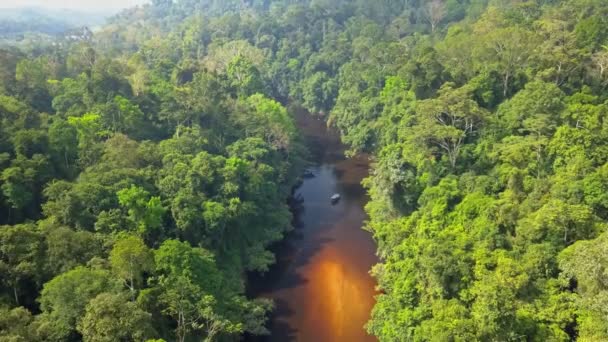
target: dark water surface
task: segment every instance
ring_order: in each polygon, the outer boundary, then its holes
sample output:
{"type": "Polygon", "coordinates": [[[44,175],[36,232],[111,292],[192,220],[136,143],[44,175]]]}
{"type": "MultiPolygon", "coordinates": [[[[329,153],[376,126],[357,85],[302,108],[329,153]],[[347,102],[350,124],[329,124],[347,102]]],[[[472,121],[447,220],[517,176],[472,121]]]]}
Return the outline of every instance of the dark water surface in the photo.
{"type": "Polygon", "coordinates": [[[365,155],[347,159],[343,155],[343,148],[336,133],[328,130],[325,123],[301,112],[297,116],[299,127],[306,139],[307,145],[313,156],[314,166],[310,169],[316,177],[305,179],[302,185],[295,193],[303,199],[301,206],[294,211],[296,218],[295,231],[278,247],[277,254],[278,261],[265,276],[252,279],[251,292],[258,296],[272,298],[276,306],[274,314],[269,325],[272,335],[254,341],[376,341],[373,337],[367,335],[363,327],[367,321],[374,303],[375,283],[368,271],[376,261],[374,244],[369,233],[362,230],[362,224],[366,217],[363,207],[368,200],[360,182],[367,175],[369,163],[365,155]],[[337,204],[331,206],[330,197],[335,193],[341,194],[342,198],[337,204]]]}

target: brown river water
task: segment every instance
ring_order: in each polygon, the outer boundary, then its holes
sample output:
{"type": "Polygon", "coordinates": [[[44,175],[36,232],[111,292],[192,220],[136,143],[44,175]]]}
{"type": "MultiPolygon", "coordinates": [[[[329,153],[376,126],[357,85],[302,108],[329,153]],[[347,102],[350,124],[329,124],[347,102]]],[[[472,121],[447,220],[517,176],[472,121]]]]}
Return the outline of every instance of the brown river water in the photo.
{"type": "Polygon", "coordinates": [[[344,157],[344,148],[335,132],[326,128],[324,122],[304,113],[298,113],[297,122],[312,156],[313,165],[310,169],[315,177],[305,179],[302,185],[295,191],[295,196],[303,199],[300,205],[294,208],[295,230],[276,248],[277,262],[265,276],[252,276],[250,294],[273,299],[275,303],[275,309],[268,325],[271,335],[265,337],[247,338],[248,341],[303,341],[307,342],[342,341],[376,341],[365,332],[364,325],[368,320],[374,303],[375,283],[369,272],[371,266],[377,262],[374,243],[369,233],[361,229],[366,216],[363,208],[367,200],[366,193],[360,184],[362,179],[367,176],[369,164],[367,156],[361,155],[348,159],[344,157]],[[336,192],[343,197],[333,206],[329,199],[336,192]]]}

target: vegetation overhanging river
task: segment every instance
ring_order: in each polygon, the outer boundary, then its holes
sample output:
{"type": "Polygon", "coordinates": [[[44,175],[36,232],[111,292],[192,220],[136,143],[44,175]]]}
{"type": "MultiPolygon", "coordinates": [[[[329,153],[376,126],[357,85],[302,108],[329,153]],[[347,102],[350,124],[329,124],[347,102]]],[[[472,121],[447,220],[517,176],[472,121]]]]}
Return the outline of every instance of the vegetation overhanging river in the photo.
{"type": "Polygon", "coordinates": [[[373,337],[367,335],[363,326],[367,321],[374,303],[375,283],[368,271],[376,261],[375,247],[370,234],[361,228],[366,216],[363,208],[368,198],[360,183],[367,175],[369,164],[367,155],[360,155],[348,159],[344,157],[344,147],[335,131],[326,128],[325,122],[300,111],[296,116],[298,125],[309,149],[314,163],[310,169],[315,176],[305,178],[302,185],[295,191],[295,197],[301,199],[299,205],[294,206],[295,230],[276,248],[277,262],[266,275],[251,278],[250,294],[274,299],[275,309],[268,326],[271,332],[270,336],[254,339],[258,341],[375,341],[373,337]],[[341,194],[341,200],[333,206],[329,201],[333,193],[341,194]]]}

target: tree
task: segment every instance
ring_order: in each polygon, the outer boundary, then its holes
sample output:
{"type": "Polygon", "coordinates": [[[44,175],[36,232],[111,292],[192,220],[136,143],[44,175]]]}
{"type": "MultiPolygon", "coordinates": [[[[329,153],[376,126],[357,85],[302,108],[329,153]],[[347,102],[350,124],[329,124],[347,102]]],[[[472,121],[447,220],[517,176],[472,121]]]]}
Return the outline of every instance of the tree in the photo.
{"type": "Polygon", "coordinates": [[[45,265],[45,270],[49,276],[55,276],[63,273],[80,266],[86,265],[89,261],[102,254],[102,242],[99,237],[90,232],[84,231],[76,231],[70,228],[52,223],[52,220],[39,221],[38,226],[45,238],[46,248],[44,255],[45,265]]]}
{"type": "Polygon", "coordinates": [[[160,303],[164,306],[163,312],[176,320],[177,325],[176,334],[178,342],[184,342],[189,333],[193,331],[203,331],[205,335],[204,341],[213,341],[214,337],[219,333],[234,333],[242,331],[242,325],[233,323],[219,315],[214,311],[215,299],[212,295],[206,295],[199,286],[195,285],[192,281],[185,276],[178,276],[165,279],[163,283],[163,291],[159,298],[160,303]]]}
{"type": "Polygon", "coordinates": [[[143,341],[154,335],[151,315],[140,308],[137,303],[128,301],[127,296],[119,294],[105,293],[101,293],[90,301],[86,307],[84,315],[79,321],[77,328],[82,335],[83,341],[88,342],[138,341],[143,341]]]}
{"type": "Polygon", "coordinates": [[[323,72],[317,72],[308,78],[307,80],[303,82],[303,104],[311,113],[328,113],[331,109],[337,96],[337,82],[333,79],[323,72]]]}
{"type": "Polygon", "coordinates": [[[144,114],[138,106],[125,97],[118,95],[106,106],[104,116],[105,126],[114,132],[131,133],[129,134],[136,135],[140,131],[144,122],[144,114]]]}
{"type": "Polygon", "coordinates": [[[141,54],[136,54],[131,57],[129,61],[129,65],[131,68],[131,73],[128,78],[132,88],[133,94],[136,96],[144,95],[150,82],[150,72],[147,68],[141,54]]]}
{"type": "Polygon", "coordinates": [[[584,47],[592,51],[596,50],[599,45],[603,43],[608,36],[608,30],[605,29],[606,21],[603,15],[599,13],[595,13],[594,15],[590,15],[584,19],[577,22],[574,31],[576,35],[579,46],[584,47]]]}
{"type": "Polygon", "coordinates": [[[49,141],[52,151],[54,152],[57,159],[61,160],[61,163],[54,163],[59,166],[63,164],[64,168],[63,170],[65,175],[72,175],[72,168],[78,156],[78,141],[77,132],[75,128],[64,120],[56,118],[49,128],[49,141]]]}
{"type": "Polygon", "coordinates": [[[65,78],[60,81],[49,81],[51,89],[56,89],[53,91],[55,95],[52,102],[52,107],[56,112],[64,117],[79,116],[85,114],[90,109],[93,104],[93,99],[89,89],[87,76],[83,74],[75,78],[65,78]]]}
{"type": "MultiPolygon", "coordinates": [[[[40,154],[36,154],[29,158],[19,156],[11,161],[11,166],[3,170],[0,176],[0,181],[2,181],[1,190],[11,207],[17,211],[29,209],[30,212],[35,212],[40,200],[40,189],[52,175],[52,170],[47,157],[40,154]]],[[[35,217],[35,214],[30,216],[35,217]]]]}
{"type": "Polygon", "coordinates": [[[451,166],[455,168],[462,147],[472,136],[476,135],[480,127],[484,124],[487,114],[485,110],[479,107],[471,97],[469,90],[465,88],[454,89],[452,84],[448,83],[441,87],[438,98],[418,102],[417,110],[419,122],[413,129],[423,143],[436,146],[445,151],[451,166]]]}
{"type": "Polygon", "coordinates": [[[220,73],[227,73],[230,64],[236,66],[242,62],[241,66],[246,66],[245,70],[239,68],[239,71],[247,71],[252,67],[257,68],[261,66],[265,59],[264,52],[256,47],[252,46],[247,40],[232,40],[222,44],[221,42],[217,42],[209,47],[210,51],[204,60],[204,64],[210,71],[220,73]]]}
{"type": "Polygon", "coordinates": [[[545,241],[550,242],[555,246],[567,246],[576,241],[588,238],[593,236],[600,226],[598,220],[594,216],[591,208],[585,205],[576,205],[568,204],[558,200],[552,200],[543,206],[536,212],[522,219],[518,227],[518,234],[517,238],[529,242],[535,242],[539,243],[545,241]]]}
{"type": "Polygon", "coordinates": [[[78,75],[84,73],[88,76],[91,76],[92,70],[97,62],[98,56],[97,51],[93,48],[89,42],[83,42],[85,41],[72,45],[66,60],[66,64],[68,71],[72,75],[78,75]]]}
{"type": "Polygon", "coordinates": [[[523,328],[517,326],[523,323],[518,319],[516,302],[518,291],[523,290],[529,280],[529,275],[524,272],[521,265],[504,253],[497,251],[496,262],[496,271],[490,271],[483,270],[483,274],[476,275],[480,279],[472,290],[475,296],[477,297],[471,311],[471,315],[475,321],[477,336],[481,339],[492,339],[507,336],[514,339],[523,328]]]}
{"type": "Polygon", "coordinates": [[[603,46],[603,49],[594,53],[592,56],[592,67],[597,70],[598,74],[595,76],[599,78],[601,84],[605,87],[608,83],[608,46],[603,46]]]}
{"type": "Polygon", "coordinates": [[[177,325],[176,332],[178,341],[183,342],[191,331],[201,330],[206,333],[206,340],[210,341],[218,332],[236,332],[241,330],[240,325],[232,323],[215,313],[215,301],[214,294],[219,293],[220,275],[213,257],[209,252],[203,249],[190,247],[187,243],[174,240],[166,240],[155,253],[157,270],[160,274],[159,281],[162,292],[158,299],[163,306],[163,312],[174,319],[177,325]]]}
{"type": "Polygon", "coordinates": [[[579,49],[577,49],[574,35],[569,29],[569,23],[561,18],[549,18],[545,20],[539,20],[538,25],[540,31],[542,42],[539,47],[542,52],[538,54],[540,56],[533,58],[539,58],[543,69],[538,75],[544,79],[553,81],[557,85],[562,85],[569,79],[574,79],[577,77],[576,73],[580,71],[583,52],[579,49]]]}
{"type": "Polygon", "coordinates": [[[24,157],[31,158],[35,154],[43,155],[48,154],[48,147],[49,143],[47,133],[41,130],[26,129],[16,132],[13,138],[13,143],[14,149],[16,154],[26,156],[24,157]]]}
{"type": "Polygon", "coordinates": [[[273,100],[267,98],[260,94],[256,94],[246,99],[245,104],[248,109],[248,115],[239,117],[238,121],[249,134],[257,136],[263,139],[277,150],[283,150],[288,151],[295,135],[295,127],[293,119],[281,104],[273,100]]]}
{"type": "Polygon", "coordinates": [[[434,33],[438,24],[443,20],[446,15],[446,11],[445,4],[442,0],[431,0],[426,3],[422,10],[426,19],[431,26],[431,32],[434,33]]]}
{"type": "Polygon", "coordinates": [[[239,96],[249,96],[258,93],[263,93],[263,82],[262,82],[259,70],[250,62],[239,55],[234,58],[228,65],[226,71],[230,84],[236,91],[239,96]]]}
{"type": "Polygon", "coordinates": [[[166,240],[154,254],[157,272],[160,272],[161,279],[164,276],[181,275],[186,276],[191,279],[193,283],[210,293],[214,293],[219,289],[220,281],[220,275],[215,264],[215,261],[212,253],[202,248],[193,248],[186,242],[182,242],[175,240],[166,240]]]}
{"type": "Polygon", "coordinates": [[[165,212],[165,208],[162,205],[160,197],[151,197],[149,193],[144,189],[131,184],[131,187],[117,192],[118,200],[122,206],[127,208],[130,220],[133,224],[137,232],[141,235],[145,235],[162,227],[162,219],[165,212]]]}
{"type": "Polygon", "coordinates": [[[125,235],[116,241],[110,253],[109,259],[113,272],[120,278],[124,280],[131,293],[132,301],[135,297],[136,286],[141,285],[143,278],[144,272],[150,272],[154,270],[154,261],[152,252],[147,247],[142,239],[138,237],[125,235]]]}
{"type": "Polygon", "coordinates": [[[500,27],[500,23],[494,22],[492,16],[496,14],[496,9],[491,9],[486,13],[487,19],[478,21],[475,34],[478,34],[477,43],[473,51],[473,56],[478,59],[479,66],[482,68],[496,69],[500,74],[502,79],[503,97],[506,98],[511,92],[512,83],[515,77],[528,65],[531,54],[537,41],[537,37],[529,31],[516,26],[500,27]]]}
{"type": "Polygon", "coordinates": [[[529,131],[524,127],[527,120],[540,120],[547,121],[548,126],[544,127],[545,131],[541,132],[542,134],[551,132],[559,121],[559,114],[564,108],[564,92],[554,84],[537,80],[535,80],[526,84],[525,88],[519,92],[509,100],[502,103],[497,112],[504,121],[503,125],[510,129],[512,133],[529,131]]]}
{"type": "Polygon", "coordinates": [[[92,113],[87,113],[80,117],[68,117],[68,123],[76,129],[78,138],[79,160],[82,166],[89,166],[93,164],[98,156],[99,152],[99,146],[98,142],[100,137],[104,136],[107,132],[102,129],[100,118],[101,119],[100,115],[92,113]]]}
{"type": "Polygon", "coordinates": [[[54,77],[58,71],[54,68],[49,57],[45,56],[41,56],[35,59],[23,59],[16,65],[15,79],[23,97],[27,99],[33,107],[41,111],[48,111],[51,107],[51,98],[47,89],[47,80],[54,77]]]}
{"type": "Polygon", "coordinates": [[[607,314],[608,288],[606,284],[608,261],[608,235],[604,233],[594,240],[580,241],[565,249],[559,256],[559,264],[565,277],[575,280],[576,291],[579,297],[577,303],[578,309],[579,339],[584,340],[602,340],[608,338],[608,325],[605,319],[607,314]]]}
{"type": "Polygon", "coordinates": [[[53,339],[63,339],[67,337],[76,330],[78,320],[86,314],[86,307],[89,302],[103,292],[118,293],[121,288],[120,283],[113,279],[108,271],[87,268],[83,267],[78,267],[52,279],[44,285],[39,299],[40,307],[43,312],[41,319],[44,322],[42,327],[49,330],[46,333],[53,339]]]}
{"type": "Polygon", "coordinates": [[[2,173],[2,192],[7,201],[10,203],[12,208],[19,210],[25,208],[33,199],[33,195],[30,189],[28,189],[28,183],[24,179],[22,169],[16,167],[4,169],[2,173]]]}
{"type": "Polygon", "coordinates": [[[28,280],[33,282],[40,281],[40,274],[42,270],[44,240],[43,236],[39,233],[34,225],[27,224],[12,226],[0,226],[0,274],[2,274],[2,282],[12,290],[15,303],[19,306],[20,290],[22,283],[28,280]]]}
{"type": "Polygon", "coordinates": [[[35,341],[36,337],[34,331],[35,328],[33,315],[26,309],[22,307],[17,307],[12,309],[4,307],[0,307],[0,341],[21,342],[35,341]]]}

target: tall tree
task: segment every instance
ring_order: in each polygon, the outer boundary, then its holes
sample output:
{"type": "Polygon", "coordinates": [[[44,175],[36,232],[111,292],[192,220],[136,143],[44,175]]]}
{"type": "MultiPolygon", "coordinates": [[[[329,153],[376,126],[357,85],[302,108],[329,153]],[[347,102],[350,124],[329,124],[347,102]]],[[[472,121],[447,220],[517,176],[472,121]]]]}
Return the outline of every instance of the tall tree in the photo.
{"type": "Polygon", "coordinates": [[[124,280],[131,293],[132,300],[135,300],[135,295],[136,287],[141,285],[143,280],[143,276],[145,272],[150,272],[154,270],[153,255],[140,237],[126,235],[115,242],[110,254],[109,259],[113,272],[119,277],[124,280]]]}
{"type": "Polygon", "coordinates": [[[417,109],[420,122],[413,128],[418,138],[425,144],[438,147],[446,153],[451,167],[455,168],[462,148],[465,143],[478,133],[479,129],[484,123],[488,114],[485,110],[479,107],[471,97],[470,90],[465,87],[454,89],[454,85],[448,83],[441,87],[437,98],[418,102],[417,109]]]}

